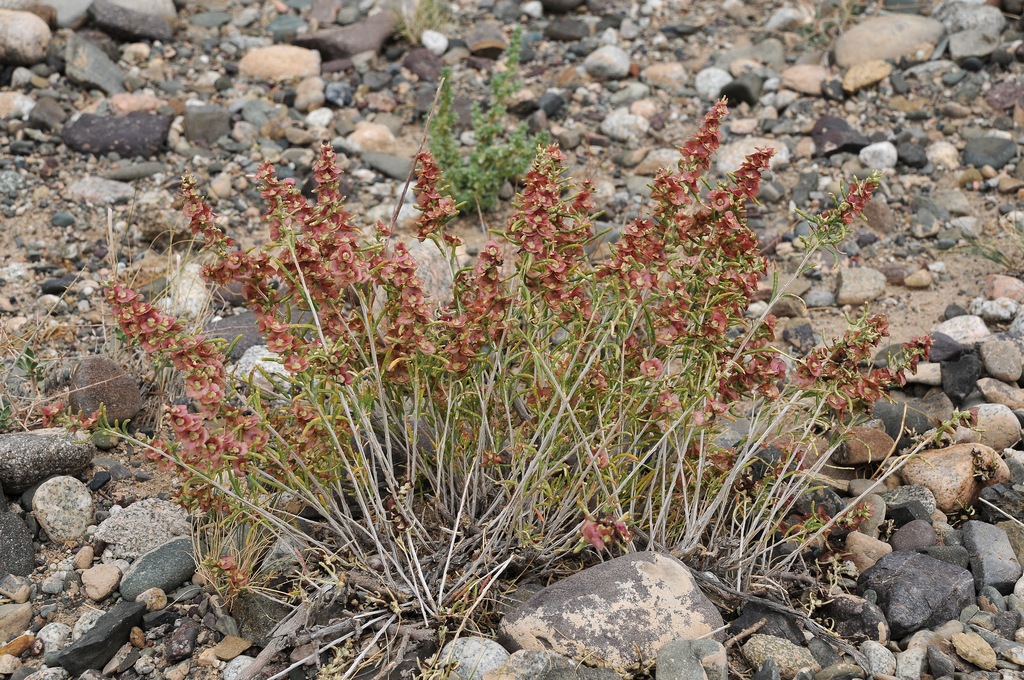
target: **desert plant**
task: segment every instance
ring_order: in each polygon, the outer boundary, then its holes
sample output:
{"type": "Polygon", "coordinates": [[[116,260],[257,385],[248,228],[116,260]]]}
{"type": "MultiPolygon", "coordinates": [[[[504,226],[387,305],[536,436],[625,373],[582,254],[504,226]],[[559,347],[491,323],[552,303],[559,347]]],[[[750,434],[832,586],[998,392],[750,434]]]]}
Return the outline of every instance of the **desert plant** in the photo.
{"type": "Polygon", "coordinates": [[[394,8],[399,20],[399,31],[404,38],[414,45],[419,43],[424,30],[441,30],[450,20],[451,13],[448,0],[395,0],[394,8]]]}
{"type": "MultiPolygon", "coordinates": [[[[773,547],[792,538],[777,531],[837,441],[814,443],[904,377],[900,366],[866,371],[858,367],[886,332],[884,318],[865,315],[843,338],[798,361],[773,348],[774,318],[743,316],[768,265],[745,221],[747,201],[754,200],[771,151],[757,151],[724,183],[705,183],[726,106],[718,103],[682,151],[677,167],[660,171],[652,184],[652,210],[630,222],[608,261],[592,264],[583,252],[593,240],[590,187],[565,180],[564,156],[555,146],[538,153],[502,237],[513,250],[513,274],[502,274],[506,248],[494,241],[483,248],[474,268],[455,271],[452,302],[439,306],[426,297],[409,250],[381,223],[367,240],[342,206],[334,151],[325,145],[314,169],[317,199],[309,203],[291,180],[278,180],[267,163],[259,171],[272,243],[244,253],[222,232],[190,177],[184,180],[185,210],[210,259],[203,271],[212,283],[238,282],[284,372],[268,370],[241,383],[229,379],[222,344],[197,336],[120,283],[107,296],[123,333],[180,370],[191,406],[168,407],[169,432],[149,443],[122,433],[160,459],[189,473],[180,498],[195,509],[222,509],[302,542],[306,555],[332,560],[361,588],[362,616],[373,618],[376,640],[390,625],[417,618],[425,625],[471,625],[503,575],[542,572],[572,559],[580,563],[628,550],[663,549],[710,566],[740,587],[772,565],[773,547]]],[[[418,236],[447,252],[454,271],[456,238],[444,231],[457,210],[432,157],[418,156],[418,236]]],[[[814,218],[807,251],[840,243],[877,183],[877,177],[854,184],[833,209],[814,218]]],[[[927,348],[924,342],[909,345],[904,360],[912,367],[927,348]]]]}
{"type": "Polygon", "coordinates": [[[530,135],[526,123],[520,123],[510,131],[508,125],[508,104],[521,85],[517,76],[521,46],[521,29],[516,29],[512,34],[502,67],[496,70],[491,79],[491,100],[485,108],[475,103],[472,108],[472,129],[475,142],[465,158],[458,148],[457,118],[454,103],[451,68],[444,68],[437,109],[429,122],[429,147],[450,186],[457,203],[472,211],[489,211],[497,205],[499,192],[504,183],[522,176],[529,167],[539,146],[547,142],[546,134],[530,135]]]}

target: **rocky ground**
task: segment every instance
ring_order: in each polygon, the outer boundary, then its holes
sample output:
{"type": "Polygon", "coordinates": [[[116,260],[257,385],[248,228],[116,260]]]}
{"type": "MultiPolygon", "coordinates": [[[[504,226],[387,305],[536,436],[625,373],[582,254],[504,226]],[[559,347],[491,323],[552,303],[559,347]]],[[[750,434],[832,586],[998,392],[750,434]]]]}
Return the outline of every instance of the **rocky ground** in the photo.
{"type": "MultiPolygon", "coordinates": [[[[801,255],[802,212],[825,208],[842,181],[880,169],[883,185],[837,261],[825,258],[793,288],[803,298],[782,308],[785,341],[797,352],[838,333],[862,305],[889,314],[894,341],[930,332],[936,340],[934,359],[839,454],[832,484],[815,501],[833,513],[858,499],[871,508],[871,519],[842,539],[850,564],[815,617],[839,639],[785,607],[733,597],[707,583],[708,602],[679,563],[664,556],[617,560],[544,592],[502,623],[510,644],[540,649],[548,626],[559,630],[550,651],[513,654],[494,642],[467,637],[453,653],[464,662],[458,677],[493,668],[490,678],[619,677],[609,670],[573,669],[569,655],[617,666],[654,665],[657,678],[1024,677],[1024,446],[1021,442],[1024,284],[1018,276],[1024,243],[1014,228],[1023,221],[1024,33],[1021,2],[841,2],[634,0],[455,0],[451,19],[408,42],[387,3],[370,0],[0,0],[0,224],[0,345],[8,349],[5,396],[16,407],[0,440],[0,480],[9,503],[0,526],[0,675],[12,678],[235,678],[259,668],[263,677],[313,677],[317,672],[316,639],[299,640],[273,656],[270,632],[287,611],[255,595],[228,611],[194,574],[190,520],[167,498],[179,482],[122,445],[105,451],[39,428],[32,400],[69,392],[84,411],[101,402],[120,414],[150,413],[171,388],[153,370],[114,348],[101,290],[114,273],[152,291],[165,290],[172,311],[244,336],[237,355],[260,340],[228,296],[207,289],[184,262],[177,187],[183,172],[194,173],[231,235],[248,245],[265,238],[252,174],[264,158],[303,184],[320,142],[331,142],[347,164],[348,210],[368,224],[390,217],[421,139],[442,66],[451,65],[459,110],[486,99],[489,79],[514,27],[523,28],[522,89],[511,109],[535,131],[546,130],[567,151],[575,178],[594,180],[601,225],[614,233],[641,210],[648,184],[716,98],[727,96],[732,108],[715,170],[733,170],[754,147],[775,147],[777,160],[750,222],[781,272],[791,271],[801,255]],[[973,425],[957,431],[950,444],[911,461],[883,488],[866,481],[892,449],[950,416],[955,408],[973,408],[973,425]],[[578,590],[605,593],[606,607],[583,614],[596,628],[569,632],[555,615],[578,590]],[[601,612],[624,608],[639,616],[662,611],[643,631],[624,630],[601,612]],[[726,645],[699,637],[727,622],[726,645]],[[977,256],[978,241],[1003,256],[1003,265],[977,256]],[[14,359],[27,346],[41,365],[14,359]],[[227,320],[204,322],[207,309],[227,320]]],[[[487,229],[501,226],[508,207],[458,223],[471,255],[487,229]]],[[[794,602],[821,586],[792,588],[794,602]]]]}

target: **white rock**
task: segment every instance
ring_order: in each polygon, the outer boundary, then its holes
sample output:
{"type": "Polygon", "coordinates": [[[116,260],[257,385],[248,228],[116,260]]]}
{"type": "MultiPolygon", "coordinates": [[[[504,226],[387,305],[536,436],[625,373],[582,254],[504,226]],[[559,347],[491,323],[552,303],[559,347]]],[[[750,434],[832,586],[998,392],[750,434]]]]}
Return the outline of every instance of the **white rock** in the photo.
{"type": "Polygon", "coordinates": [[[328,128],[333,120],[334,116],[333,110],[327,107],[321,107],[309,112],[305,118],[306,124],[311,127],[328,128]]]}
{"type": "Polygon", "coordinates": [[[956,146],[949,142],[940,140],[932,143],[926,149],[926,156],[931,163],[938,169],[945,169],[950,170],[960,168],[960,155],[956,146]]]}
{"type": "Polygon", "coordinates": [[[694,79],[694,86],[699,96],[706,100],[712,101],[716,100],[720,97],[721,89],[733,80],[733,76],[727,70],[716,67],[709,67],[698,72],[694,79]]]}
{"type": "Polygon", "coordinates": [[[52,35],[45,21],[32,12],[0,9],[0,63],[29,65],[37,63],[45,59],[52,35]]]}
{"type": "Polygon", "coordinates": [[[898,156],[895,145],[887,141],[883,141],[867,145],[859,151],[859,159],[866,167],[877,170],[882,170],[896,167],[898,156]]]}
{"type": "Polygon", "coordinates": [[[610,113],[601,123],[600,129],[602,133],[617,141],[635,143],[648,132],[650,125],[646,118],[630,113],[626,108],[619,108],[610,113]]]}
{"type": "Polygon", "coordinates": [[[437,31],[431,29],[423,30],[420,39],[422,45],[429,51],[437,56],[441,56],[447,51],[449,44],[449,39],[443,34],[437,31]]]}
{"type": "Polygon", "coordinates": [[[974,315],[962,315],[945,321],[933,327],[932,332],[942,333],[962,344],[973,344],[991,334],[984,321],[981,317],[974,315]]]}
{"type": "Polygon", "coordinates": [[[535,19],[542,19],[544,11],[542,2],[539,0],[531,0],[524,3],[521,7],[521,11],[528,16],[535,19]]]}
{"type": "Polygon", "coordinates": [[[31,97],[20,92],[0,92],[0,119],[22,119],[28,116],[36,104],[35,100],[31,97]]]}
{"type": "Polygon", "coordinates": [[[614,45],[604,45],[588,55],[584,61],[584,68],[588,74],[594,77],[616,80],[622,79],[628,76],[630,72],[631,62],[629,55],[622,49],[614,45]]]}
{"type": "Polygon", "coordinates": [[[746,137],[730,143],[720,148],[717,155],[717,168],[721,173],[734,172],[739,169],[745,161],[747,156],[762,148],[771,148],[775,152],[770,162],[770,168],[777,169],[788,164],[790,160],[790,153],[785,143],[780,140],[761,137],[746,137]]]}
{"type": "Polygon", "coordinates": [[[1008,298],[1003,297],[992,300],[986,300],[982,298],[977,298],[973,299],[970,305],[969,310],[971,314],[979,316],[987,322],[1007,322],[1013,320],[1016,316],[1019,310],[1019,306],[1017,302],[1008,298]]]}

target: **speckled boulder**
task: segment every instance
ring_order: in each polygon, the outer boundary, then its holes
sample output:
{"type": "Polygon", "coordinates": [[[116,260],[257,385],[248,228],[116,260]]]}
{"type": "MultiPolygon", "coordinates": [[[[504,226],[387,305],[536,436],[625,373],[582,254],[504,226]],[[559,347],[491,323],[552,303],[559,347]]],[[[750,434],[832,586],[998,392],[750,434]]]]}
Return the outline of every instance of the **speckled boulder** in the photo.
{"type": "Polygon", "coordinates": [[[0,434],[0,485],[7,493],[18,494],[51,475],[72,474],[89,464],[96,453],[96,448],[82,435],[72,435],[62,428],[52,428],[30,432],[0,434]]]}
{"type": "Polygon", "coordinates": [[[654,658],[664,644],[677,639],[696,639],[724,627],[721,614],[698,588],[687,567],[672,557],[658,553],[643,552],[626,555],[584,570],[546,588],[505,616],[499,627],[499,634],[509,649],[548,650],[595,665],[623,669],[654,658]]]}
{"type": "Polygon", "coordinates": [[[987,445],[966,443],[921,453],[911,458],[900,471],[900,475],[905,483],[920,485],[930,490],[934,495],[937,507],[944,512],[949,513],[974,505],[982,488],[987,485],[1009,481],[1009,469],[996,451],[987,445]]]}

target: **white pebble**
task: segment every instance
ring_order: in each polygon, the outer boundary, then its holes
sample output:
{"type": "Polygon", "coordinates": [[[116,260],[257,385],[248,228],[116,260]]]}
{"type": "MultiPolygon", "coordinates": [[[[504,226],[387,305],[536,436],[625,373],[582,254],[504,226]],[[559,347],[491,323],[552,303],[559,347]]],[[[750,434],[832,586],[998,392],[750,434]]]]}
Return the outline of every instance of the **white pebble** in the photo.
{"type": "Polygon", "coordinates": [[[449,45],[449,41],[447,37],[438,31],[427,29],[421,35],[421,43],[429,51],[437,56],[443,55],[447,50],[449,45]]]}

